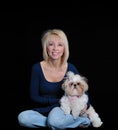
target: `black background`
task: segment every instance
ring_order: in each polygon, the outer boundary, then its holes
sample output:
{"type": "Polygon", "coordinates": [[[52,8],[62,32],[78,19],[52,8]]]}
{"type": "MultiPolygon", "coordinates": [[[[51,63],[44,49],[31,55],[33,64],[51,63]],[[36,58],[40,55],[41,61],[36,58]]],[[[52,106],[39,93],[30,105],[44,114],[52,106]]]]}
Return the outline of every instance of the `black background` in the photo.
{"type": "Polygon", "coordinates": [[[32,65],[37,62],[42,60],[42,56],[41,37],[42,32],[48,29],[57,28],[62,29],[66,34],[69,40],[70,52],[69,62],[73,63],[78,69],[80,73],[88,78],[89,88],[89,94],[91,102],[94,107],[99,114],[104,123],[104,124],[101,128],[117,128],[117,96],[118,92],[117,87],[117,58],[118,28],[117,7],[115,3],[88,3],[80,4],[76,7],[53,7],[44,7],[32,8],[28,7],[18,8],[6,8],[0,11],[1,15],[1,46],[0,50],[1,62],[1,97],[2,101],[1,104],[3,127],[6,128],[19,128],[17,121],[17,116],[19,112],[23,110],[30,109],[31,107],[29,96],[29,85],[31,69],[32,65]]]}

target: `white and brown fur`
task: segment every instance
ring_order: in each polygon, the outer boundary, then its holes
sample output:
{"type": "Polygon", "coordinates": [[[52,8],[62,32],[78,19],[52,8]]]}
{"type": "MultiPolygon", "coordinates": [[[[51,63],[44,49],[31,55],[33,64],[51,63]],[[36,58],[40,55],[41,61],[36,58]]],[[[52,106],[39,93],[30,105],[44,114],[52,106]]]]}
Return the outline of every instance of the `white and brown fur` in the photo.
{"type": "MultiPolygon", "coordinates": [[[[74,74],[73,72],[69,71],[67,74],[67,76],[63,84],[62,83],[62,88],[65,92],[64,96],[60,99],[61,109],[67,114],[72,114],[75,120],[79,115],[80,115],[82,110],[84,109],[87,104],[88,100],[88,95],[84,93],[88,90],[88,85],[87,80],[86,78],[78,74],[74,74]]],[[[103,123],[100,118],[98,114],[96,112],[92,105],[90,103],[90,107],[85,111],[87,112],[83,114],[89,117],[91,122],[94,128],[95,127],[100,127],[103,123]]]]}

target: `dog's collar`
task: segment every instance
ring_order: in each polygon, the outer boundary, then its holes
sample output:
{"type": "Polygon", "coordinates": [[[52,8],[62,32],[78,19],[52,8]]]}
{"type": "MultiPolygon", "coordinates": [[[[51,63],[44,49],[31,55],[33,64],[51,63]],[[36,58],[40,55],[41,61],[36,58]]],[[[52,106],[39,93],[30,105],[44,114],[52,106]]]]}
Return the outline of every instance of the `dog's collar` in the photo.
{"type": "Polygon", "coordinates": [[[68,97],[72,98],[79,98],[81,96],[75,95],[71,96],[68,97]]]}
{"type": "Polygon", "coordinates": [[[66,94],[65,95],[65,96],[75,98],[73,97],[78,98],[81,96],[77,95],[70,96],[66,94]]]}
{"type": "Polygon", "coordinates": [[[73,96],[68,96],[69,102],[72,102],[80,97],[80,96],[75,95],[73,96]]]}
{"type": "Polygon", "coordinates": [[[81,96],[75,95],[70,97],[75,97],[79,98],[81,96]]]}

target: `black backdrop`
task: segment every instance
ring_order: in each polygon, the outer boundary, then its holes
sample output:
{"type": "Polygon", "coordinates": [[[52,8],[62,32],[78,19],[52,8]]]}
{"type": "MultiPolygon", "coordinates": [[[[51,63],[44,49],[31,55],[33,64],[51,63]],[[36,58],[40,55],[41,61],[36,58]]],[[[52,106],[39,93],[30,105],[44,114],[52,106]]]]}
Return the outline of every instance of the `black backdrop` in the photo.
{"type": "Polygon", "coordinates": [[[100,115],[104,123],[103,128],[113,128],[117,127],[115,116],[117,119],[117,95],[118,93],[116,80],[117,82],[117,43],[118,27],[117,10],[115,5],[107,4],[87,4],[84,6],[72,9],[70,8],[27,8],[12,10],[1,10],[1,42],[2,46],[1,51],[1,60],[2,58],[1,67],[1,83],[1,88],[3,88],[1,92],[2,102],[1,107],[3,111],[3,127],[12,128],[19,128],[17,121],[17,116],[19,112],[26,109],[30,109],[31,106],[29,96],[29,85],[31,68],[34,63],[38,61],[42,60],[41,35],[44,30],[55,28],[59,28],[63,30],[67,35],[69,41],[70,49],[70,54],[69,61],[73,63],[78,69],[80,73],[88,78],[89,88],[89,94],[91,102],[97,111],[100,115]]]}

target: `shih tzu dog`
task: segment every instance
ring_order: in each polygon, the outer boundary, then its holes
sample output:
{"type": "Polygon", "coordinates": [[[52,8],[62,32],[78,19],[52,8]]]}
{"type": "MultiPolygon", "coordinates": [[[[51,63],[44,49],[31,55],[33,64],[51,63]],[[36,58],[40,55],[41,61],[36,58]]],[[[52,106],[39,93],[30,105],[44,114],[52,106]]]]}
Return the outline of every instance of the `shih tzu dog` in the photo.
{"type": "MultiPolygon", "coordinates": [[[[88,90],[88,86],[87,79],[84,77],[78,74],[74,74],[73,72],[69,71],[67,74],[67,76],[62,85],[62,89],[63,89],[65,94],[64,95],[60,100],[61,109],[66,113],[64,114],[72,114],[75,120],[79,115],[81,115],[82,117],[81,112],[86,106],[88,101],[88,96],[85,92],[88,90]]],[[[83,116],[88,116],[91,122],[93,127],[100,127],[103,123],[100,118],[98,114],[95,110],[91,104],[90,105],[89,107],[86,111],[83,116]]]]}

